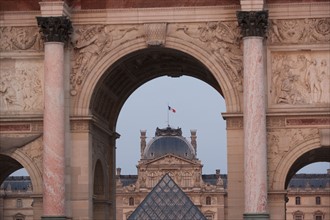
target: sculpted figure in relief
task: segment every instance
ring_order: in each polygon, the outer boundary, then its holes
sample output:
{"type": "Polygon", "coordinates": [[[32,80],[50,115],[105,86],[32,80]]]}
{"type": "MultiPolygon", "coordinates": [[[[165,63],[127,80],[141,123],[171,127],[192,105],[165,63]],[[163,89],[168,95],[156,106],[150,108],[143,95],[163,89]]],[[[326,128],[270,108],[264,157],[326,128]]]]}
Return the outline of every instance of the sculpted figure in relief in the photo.
{"type": "Polygon", "coordinates": [[[42,84],[38,74],[39,69],[31,67],[32,68],[16,68],[16,70],[6,69],[1,69],[0,86],[0,111],[23,111],[42,110],[42,84]]]}
{"type": "Polygon", "coordinates": [[[321,103],[329,103],[329,86],[330,74],[326,57],[328,55],[318,56],[313,56],[302,54],[288,54],[284,55],[280,54],[275,54],[272,58],[272,87],[270,92],[273,94],[273,103],[276,104],[292,104],[290,105],[321,103]]]}
{"type": "Polygon", "coordinates": [[[73,36],[72,41],[74,48],[74,62],[72,74],[70,80],[72,86],[71,95],[76,95],[76,87],[82,84],[84,78],[88,75],[91,70],[96,64],[99,59],[110,51],[113,42],[122,38],[129,32],[133,30],[137,30],[137,28],[133,27],[121,29],[117,29],[116,27],[101,25],[103,26],[88,26],[80,28],[75,31],[73,36]]]}
{"type": "Polygon", "coordinates": [[[239,86],[240,91],[242,91],[242,50],[240,49],[238,33],[236,30],[238,28],[233,28],[226,24],[222,22],[209,22],[205,24],[198,27],[197,30],[194,28],[190,28],[186,26],[181,26],[177,27],[177,30],[182,30],[187,35],[193,38],[199,39],[201,42],[205,43],[207,47],[219,60],[224,68],[231,74],[233,79],[239,86]]]}

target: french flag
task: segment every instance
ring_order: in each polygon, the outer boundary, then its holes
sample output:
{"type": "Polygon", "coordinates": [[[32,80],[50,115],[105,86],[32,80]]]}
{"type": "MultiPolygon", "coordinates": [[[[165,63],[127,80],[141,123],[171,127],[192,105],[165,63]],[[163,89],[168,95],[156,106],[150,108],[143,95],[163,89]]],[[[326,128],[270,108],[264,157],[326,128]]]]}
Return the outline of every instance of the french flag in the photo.
{"type": "Polygon", "coordinates": [[[168,110],[173,112],[174,113],[177,111],[173,108],[169,106],[168,105],[168,110]]]}

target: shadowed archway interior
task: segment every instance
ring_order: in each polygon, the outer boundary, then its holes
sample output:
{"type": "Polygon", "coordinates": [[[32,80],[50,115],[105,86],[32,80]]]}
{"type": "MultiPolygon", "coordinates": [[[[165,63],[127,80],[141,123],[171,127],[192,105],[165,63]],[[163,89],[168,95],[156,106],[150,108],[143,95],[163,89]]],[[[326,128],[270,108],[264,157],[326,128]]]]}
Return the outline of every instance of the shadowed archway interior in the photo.
{"type": "Polygon", "coordinates": [[[24,167],[19,163],[19,162],[12,158],[8,156],[0,154],[0,184],[12,173],[22,168],[24,167]]]}
{"type": "Polygon", "coordinates": [[[330,152],[330,147],[328,146],[324,146],[307,152],[301,156],[294,162],[289,171],[286,178],[285,184],[285,188],[287,188],[290,181],[295,174],[303,167],[312,163],[319,162],[330,162],[330,156],[329,158],[330,152]]]}
{"type": "Polygon", "coordinates": [[[190,55],[173,49],[155,47],[151,47],[146,49],[136,51],[120,59],[107,70],[103,78],[100,79],[91,99],[90,108],[92,114],[107,121],[110,129],[114,130],[115,125],[120,111],[127,98],[140,86],[146,82],[155,78],[163,76],[175,77],[179,77],[184,75],[193,77],[201,80],[208,84],[218,91],[223,96],[222,91],[218,83],[210,71],[199,61],[190,55]]]}

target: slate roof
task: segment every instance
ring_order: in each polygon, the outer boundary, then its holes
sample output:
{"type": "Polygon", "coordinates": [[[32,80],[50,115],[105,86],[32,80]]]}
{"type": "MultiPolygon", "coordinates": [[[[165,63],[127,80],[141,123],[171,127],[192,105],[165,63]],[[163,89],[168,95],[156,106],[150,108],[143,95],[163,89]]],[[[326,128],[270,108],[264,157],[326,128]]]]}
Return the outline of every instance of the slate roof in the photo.
{"type": "Polygon", "coordinates": [[[309,188],[307,187],[314,188],[325,188],[330,187],[330,174],[296,174],[291,180],[289,183],[289,184],[288,188],[309,188]]]}
{"type": "Polygon", "coordinates": [[[146,197],[129,217],[128,220],[206,220],[205,216],[201,212],[193,203],[189,198],[172,179],[167,173],[146,197]]]}
{"type": "Polygon", "coordinates": [[[0,189],[10,190],[9,189],[9,188],[13,191],[27,191],[29,187],[32,187],[32,183],[30,177],[28,176],[8,176],[5,181],[1,184],[0,189]]]}

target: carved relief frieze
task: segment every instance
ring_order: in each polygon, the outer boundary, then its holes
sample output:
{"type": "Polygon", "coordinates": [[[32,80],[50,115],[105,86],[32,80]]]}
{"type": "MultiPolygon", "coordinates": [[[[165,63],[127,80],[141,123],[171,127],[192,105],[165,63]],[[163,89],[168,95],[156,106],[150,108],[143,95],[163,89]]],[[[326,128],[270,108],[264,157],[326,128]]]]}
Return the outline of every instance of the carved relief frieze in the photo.
{"type": "Polygon", "coordinates": [[[243,117],[239,118],[226,118],[226,129],[229,129],[227,130],[232,129],[230,130],[239,129],[243,129],[243,117]]]}
{"type": "Polygon", "coordinates": [[[204,48],[217,59],[223,68],[230,77],[237,85],[241,92],[243,88],[242,83],[242,76],[243,72],[242,65],[242,59],[243,55],[240,43],[240,34],[237,22],[223,22],[220,21],[216,22],[209,22],[202,24],[177,25],[175,29],[174,35],[182,35],[180,37],[199,45],[204,48]]]}
{"type": "Polygon", "coordinates": [[[43,41],[41,40],[41,36],[37,27],[0,27],[0,31],[1,35],[0,40],[0,52],[13,51],[21,50],[42,51],[43,49],[43,41]]]}
{"type": "Polygon", "coordinates": [[[73,33],[72,37],[73,53],[73,61],[71,74],[70,78],[71,90],[71,95],[76,95],[79,87],[93,68],[102,57],[107,54],[116,46],[123,42],[128,40],[130,36],[127,36],[127,34],[133,31],[137,31],[139,29],[135,26],[124,26],[100,25],[85,25],[83,26],[76,26],[73,33]]]}
{"type": "Polygon", "coordinates": [[[268,41],[271,44],[309,44],[313,43],[322,44],[330,44],[330,18],[315,18],[313,19],[297,19],[275,20],[276,19],[271,20],[270,25],[268,41]]]}
{"type": "Polygon", "coordinates": [[[17,61],[9,60],[2,60],[0,67],[0,113],[3,112],[9,113],[12,112],[36,112],[40,113],[43,109],[43,65],[42,61],[36,60],[15,60],[17,61]]]}
{"type": "Polygon", "coordinates": [[[284,128],[286,124],[285,121],[285,117],[267,117],[266,124],[268,129],[269,128],[284,128]]]}
{"type": "Polygon", "coordinates": [[[280,105],[289,105],[296,106],[316,104],[322,105],[328,105],[330,102],[330,86],[329,82],[330,80],[329,57],[330,56],[329,51],[310,51],[308,52],[273,52],[271,58],[271,77],[270,100],[271,104],[280,105]]]}
{"type": "Polygon", "coordinates": [[[90,125],[90,121],[86,120],[72,120],[70,125],[72,126],[70,127],[72,132],[87,132],[89,131],[91,126],[90,125]]]}

